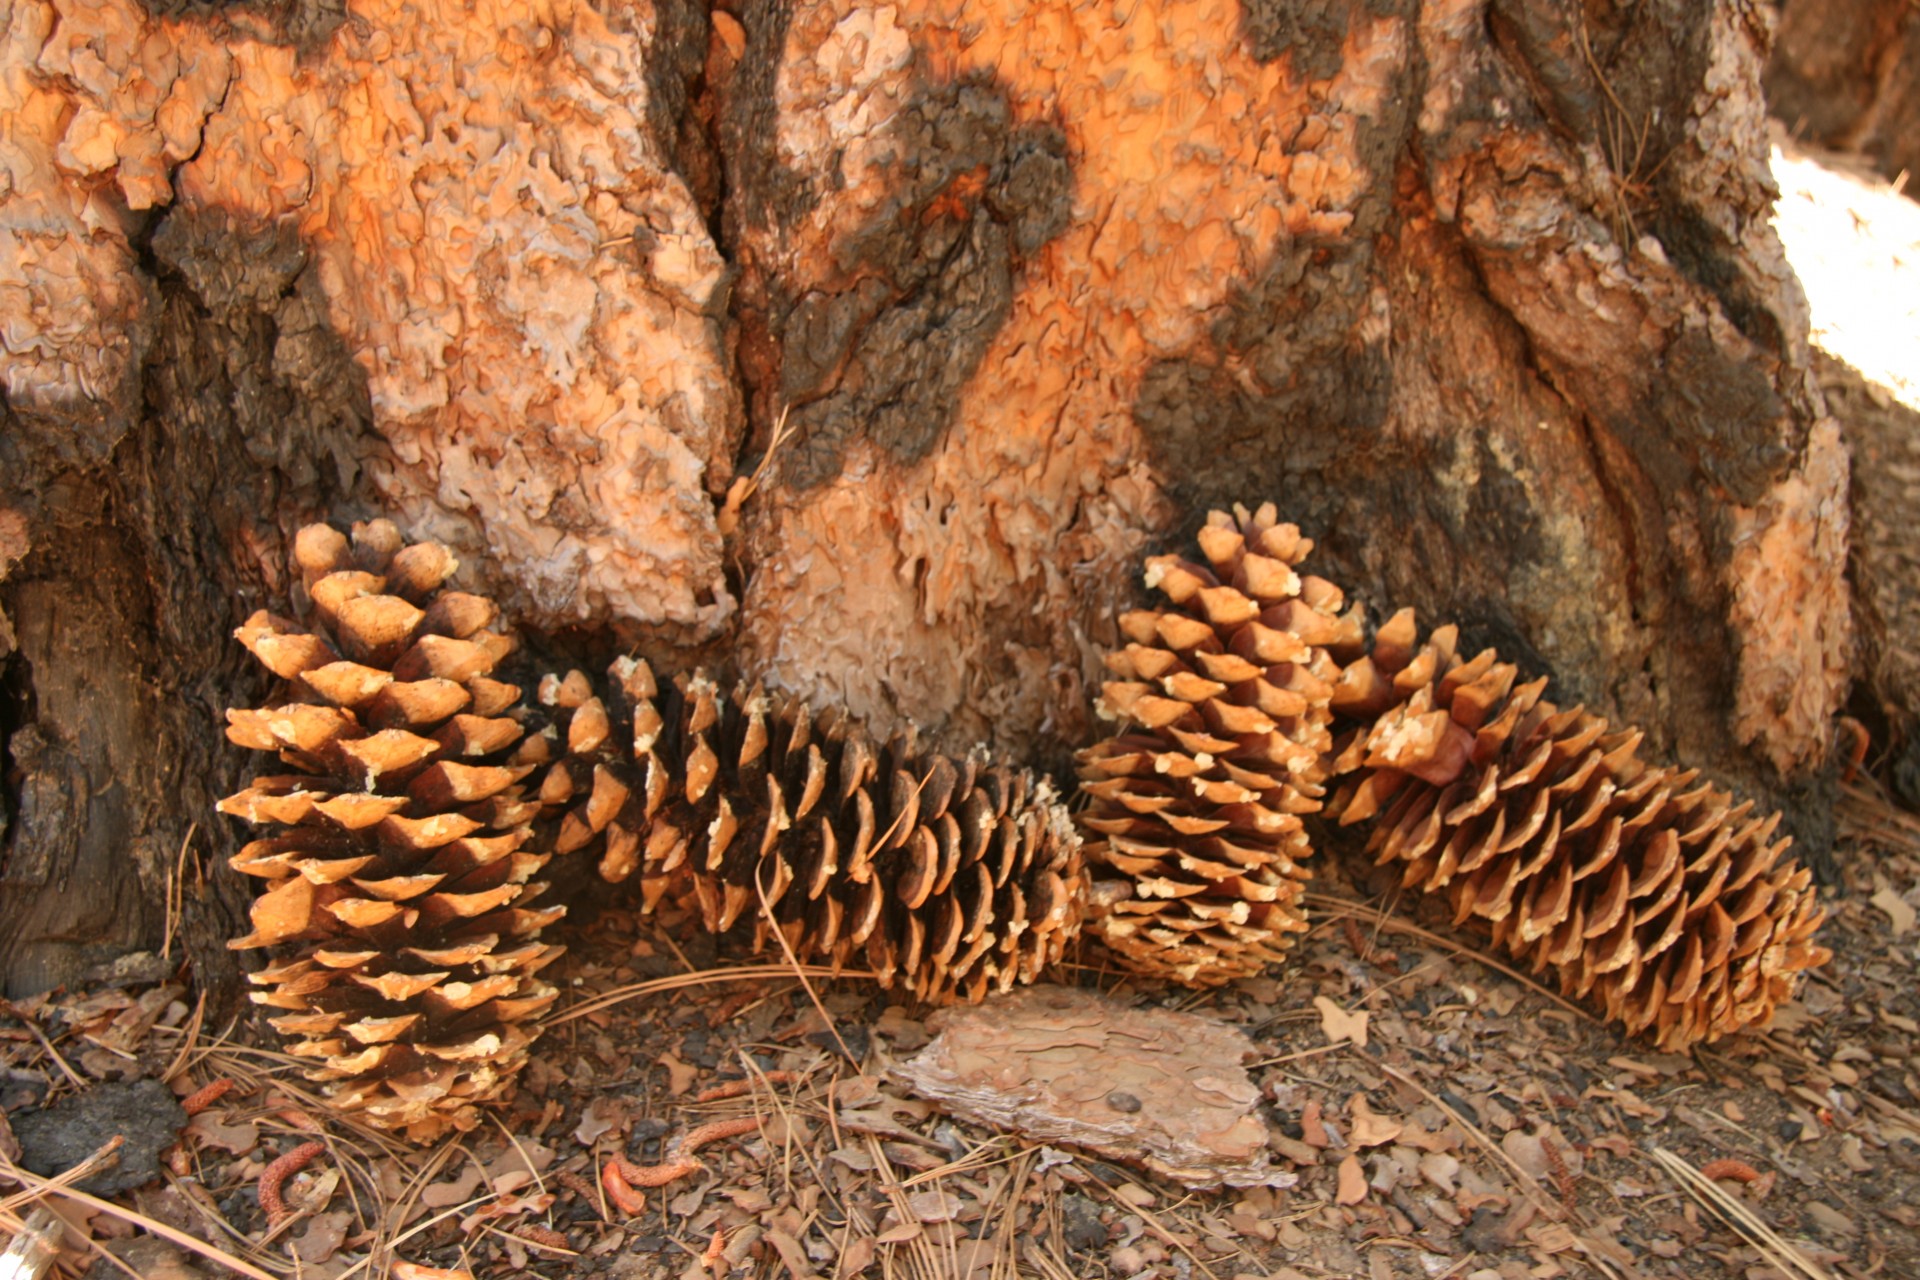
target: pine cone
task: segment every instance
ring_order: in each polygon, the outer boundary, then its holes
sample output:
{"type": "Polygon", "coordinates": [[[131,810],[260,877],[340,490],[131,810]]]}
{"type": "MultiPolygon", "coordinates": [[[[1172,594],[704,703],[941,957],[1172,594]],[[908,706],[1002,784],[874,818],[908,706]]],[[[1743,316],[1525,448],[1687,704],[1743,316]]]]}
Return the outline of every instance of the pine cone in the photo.
{"type": "Polygon", "coordinates": [[[235,635],[287,688],[284,705],[228,712],[228,737],[242,746],[277,752],[286,769],[221,802],[222,811],[280,830],[242,848],[233,866],[267,883],[252,909],[253,931],[230,947],[275,947],[285,958],[250,976],[256,1002],[286,1012],[272,1019],[339,1109],[421,1141],[477,1123],[476,1106],[504,1092],[526,1059],[534,1019],[557,995],[534,976],[563,950],[537,940],[564,907],[533,908],[544,886],[533,879],[548,859],[525,848],[539,805],[521,793],[527,769],[503,761],[524,730],[512,713],[521,690],[490,675],[514,644],[491,626],[498,611],[486,598],[443,588],[456,561],[436,543],[406,545],[389,521],[354,526],[352,542],[324,524],[301,529],[294,547],[310,603],[306,624],[258,611],[235,635]]]}
{"type": "Polygon", "coordinates": [[[1337,767],[1363,770],[1329,806],[1346,825],[1380,814],[1368,846],[1380,863],[1402,862],[1405,886],[1448,892],[1457,924],[1485,922],[1496,942],[1540,973],[1551,965],[1565,995],[1594,1001],[1631,1033],[1649,1032],[1668,1051],[1769,1023],[1777,1006],[1790,998],[1799,973],[1831,958],[1810,940],[1824,915],[1809,887],[1810,872],[1783,855],[1791,837],[1774,838],[1780,816],[1752,817],[1753,806],[1685,771],[1641,761],[1639,731],[1609,732],[1608,722],[1579,708],[1563,711],[1544,698],[1545,679],[1515,687],[1516,669],[1487,650],[1469,662],[1459,659],[1454,628],[1438,628],[1416,652],[1414,617],[1407,610],[1382,627],[1370,662],[1353,666],[1341,696],[1356,716],[1385,711],[1344,748],[1337,767]]]}
{"type": "Polygon", "coordinates": [[[1146,581],[1170,601],[1166,608],[1129,612],[1119,620],[1129,645],[1105,659],[1116,680],[1103,686],[1099,714],[1129,723],[1122,733],[1079,754],[1081,792],[1091,801],[1079,819],[1095,874],[1092,927],[1131,968],[1191,985],[1217,985],[1253,973],[1280,957],[1305,925],[1301,899],[1311,846],[1300,816],[1320,810],[1331,748],[1332,698],[1344,661],[1362,652],[1362,624],[1358,609],[1342,615],[1343,595],[1332,583],[1294,571],[1313,547],[1267,503],[1255,514],[1213,512],[1198,538],[1207,566],[1164,555],[1147,560],[1146,581]]]}
{"type": "Polygon", "coordinates": [[[540,792],[546,802],[578,797],[561,821],[556,852],[587,851],[610,882],[639,875],[645,906],[690,893],[708,930],[723,933],[750,919],[757,950],[779,929],[795,958],[842,966],[864,960],[887,988],[899,983],[923,1000],[978,999],[990,990],[1032,981],[1078,932],[1086,895],[1079,840],[1046,782],[973,756],[961,761],[916,749],[910,732],[876,750],[858,728],[838,716],[816,723],[803,701],[743,688],[729,700],[703,675],[684,677],[662,690],[645,663],[622,659],[611,669],[613,712],[578,696],[587,681],[577,673],[542,686],[541,700],[580,705],[552,737],[568,739],[540,792]],[[608,725],[632,725],[631,740],[619,743],[608,725]]]}

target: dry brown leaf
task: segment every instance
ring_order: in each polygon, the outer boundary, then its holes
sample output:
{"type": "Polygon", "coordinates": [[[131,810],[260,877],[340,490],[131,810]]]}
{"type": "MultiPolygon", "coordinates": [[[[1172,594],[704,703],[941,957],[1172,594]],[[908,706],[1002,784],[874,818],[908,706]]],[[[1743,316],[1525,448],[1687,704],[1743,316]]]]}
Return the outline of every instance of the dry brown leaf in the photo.
{"type": "Polygon", "coordinates": [[[1369,1013],[1363,1010],[1349,1012],[1343,1009],[1328,997],[1318,996],[1313,1002],[1321,1017],[1322,1028],[1330,1043],[1352,1042],[1356,1047],[1365,1048],[1368,1042],[1368,1031],[1369,1013]]]}
{"type": "Polygon", "coordinates": [[[1372,1111],[1364,1095],[1355,1093],[1350,1101],[1349,1111],[1352,1121],[1351,1144],[1361,1148],[1383,1145],[1397,1140],[1403,1131],[1403,1122],[1396,1119],[1380,1116],[1372,1111]]]}
{"type": "Polygon", "coordinates": [[[1456,1192],[1454,1180],[1461,1170],[1461,1162],[1450,1154],[1431,1152],[1421,1156],[1418,1161],[1418,1167],[1425,1178],[1444,1193],[1451,1196],[1456,1192]]]}
{"type": "Polygon", "coordinates": [[[420,1200],[429,1207],[436,1209],[446,1208],[463,1203],[471,1198],[481,1183],[481,1170],[469,1160],[457,1177],[433,1183],[422,1190],[420,1200]]]}
{"type": "Polygon", "coordinates": [[[395,1261],[392,1265],[392,1274],[395,1280],[474,1280],[473,1272],[462,1268],[439,1268],[420,1265],[405,1261],[395,1261]]]}
{"type": "Polygon", "coordinates": [[[1463,1142],[1460,1132],[1451,1124],[1444,1125],[1439,1131],[1430,1131],[1415,1121],[1405,1121],[1398,1139],[1401,1143],[1429,1153],[1449,1153],[1460,1148],[1463,1142]]]}
{"type": "Polygon", "coordinates": [[[814,1280],[815,1273],[803,1246],[795,1237],[784,1231],[769,1227],[765,1230],[764,1238],[776,1251],[787,1270],[790,1280],[814,1280]]]}
{"type": "Polygon", "coordinates": [[[1361,1164],[1357,1156],[1348,1154],[1341,1162],[1338,1168],[1336,1201],[1343,1205],[1356,1205],[1366,1199],[1368,1186],[1361,1164]]]}
{"type": "Polygon", "coordinates": [[[907,1198],[907,1207],[921,1223],[932,1223],[954,1221],[964,1208],[964,1202],[958,1197],[942,1189],[936,1189],[910,1194],[907,1198]]]}
{"type": "Polygon", "coordinates": [[[625,1101],[603,1094],[593,1098],[586,1108],[573,1134],[575,1140],[583,1146],[591,1146],[601,1137],[627,1123],[629,1108],[625,1101]]]}
{"type": "Polygon", "coordinates": [[[1322,1119],[1322,1106],[1318,1099],[1312,1099],[1307,1102],[1300,1115],[1300,1122],[1303,1140],[1312,1147],[1324,1150],[1331,1145],[1331,1140],[1322,1119]]]}
{"type": "Polygon", "coordinates": [[[312,1266],[327,1262],[344,1244],[353,1216],[350,1212],[336,1211],[314,1215],[308,1222],[305,1229],[291,1244],[292,1252],[305,1264],[312,1266]]]}
{"type": "Polygon", "coordinates": [[[671,1095],[678,1096],[688,1093],[700,1072],[700,1068],[682,1061],[671,1049],[660,1055],[656,1060],[658,1064],[666,1069],[669,1077],[668,1090],[671,1095]]]}
{"type": "Polygon", "coordinates": [[[1893,938],[1900,938],[1913,929],[1920,914],[1895,891],[1890,887],[1881,889],[1869,899],[1870,903],[1888,917],[1893,938]]]}
{"type": "Polygon", "coordinates": [[[755,1215],[763,1214],[772,1209],[774,1201],[762,1187],[725,1189],[720,1193],[734,1203],[741,1211],[755,1215]]]}
{"type": "Polygon", "coordinates": [[[252,1122],[229,1125],[221,1120],[217,1111],[207,1110],[193,1116],[183,1133],[202,1149],[219,1149],[236,1156],[243,1156],[254,1150],[259,1144],[258,1125],[252,1122]]]}
{"type": "Polygon", "coordinates": [[[839,1259],[838,1274],[842,1276],[859,1276],[872,1264],[877,1254],[876,1240],[871,1236],[862,1235],[855,1237],[848,1242],[839,1259]]]}

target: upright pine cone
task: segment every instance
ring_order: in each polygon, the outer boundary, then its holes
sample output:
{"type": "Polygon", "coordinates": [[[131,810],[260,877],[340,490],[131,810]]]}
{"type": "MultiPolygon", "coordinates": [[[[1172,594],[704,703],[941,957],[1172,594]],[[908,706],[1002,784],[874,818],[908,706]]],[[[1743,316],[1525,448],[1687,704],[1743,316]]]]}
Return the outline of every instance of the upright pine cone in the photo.
{"type": "Polygon", "coordinates": [[[1295,572],[1313,546],[1267,504],[1258,511],[1212,512],[1198,539],[1206,566],[1167,555],[1147,559],[1146,582],[1167,598],[1168,607],[1124,613],[1119,624],[1130,643],[1105,659],[1116,680],[1105,685],[1097,707],[1102,716],[1127,722],[1121,733],[1080,753],[1080,790],[1090,801],[1080,818],[1095,876],[1092,928],[1130,968],[1193,985],[1223,984],[1278,960],[1305,925],[1301,903],[1311,846],[1300,816],[1320,810],[1331,752],[1331,701],[1345,661],[1361,655],[1364,634],[1358,609],[1342,614],[1343,594],[1331,582],[1295,572]]]}
{"type": "Polygon", "coordinates": [[[709,931],[725,932],[742,920],[752,920],[758,948],[777,927],[795,958],[841,966],[864,961],[888,988],[897,982],[925,1001],[970,1000],[1035,978],[1078,932],[1087,894],[1079,839],[1046,782],[975,756],[960,760],[916,749],[910,731],[876,749],[858,727],[837,716],[816,723],[803,701],[742,688],[730,699],[698,673],[661,688],[645,663],[622,659],[610,670],[611,713],[578,673],[541,685],[540,700],[563,711],[544,748],[530,738],[522,757],[554,758],[540,792],[543,803],[570,803],[554,845],[556,852],[586,851],[610,882],[640,877],[644,904],[690,892],[709,931]]]}
{"type": "Polygon", "coordinates": [[[456,561],[438,544],[407,545],[388,521],[354,527],[352,542],[324,524],[301,529],[294,550],[311,605],[304,623],[258,611],[235,635],[286,687],[280,704],[228,713],[230,739],[243,746],[277,753],[285,768],[221,803],[221,810],[277,830],[244,846],[232,865],[267,884],[252,908],[253,931],[230,946],[276,948],[282,958],[250,976],[254,1001],[284,1012],[273,1020],[337,1108],[420,1141],[477,1123],[476,1105],[503,1093],[523,1064],[534,1034],[531,1022],[557,995],[535,975],[562,952],[537,937],[565,908],[531,906],[544,887],[533,879],[548,859],[525,848],[538,804],[521,793],[527,768],[503,762],[524,730],[512,712],[521,690],[490,675],[514,644],[492,628],[497,609],[483,597],[443,588],[456,561]]]}
{"type": "Polygon", "coordinates": [[[1564,712],[1542,697],[1545,680],[1515,687],[1516,669],[1487,650],[1468,662],[1457,656],[1455,629],[1440,627],[1416,650],[1413,614],[1406,610],[1381,628],[1370,661],[1353,664],[1340,694],[1351,714],[1380,716],[1343,749],[1339,766],[1363,770],[1329,806],[1345,824],[1380,815],[1368,845],[1380,863],[1401,862],[1405,886],[1448,893],[1457,923],[1485,922],[1497,943],[1541,972],[1551,965],[1565,995],[1594,1001],[1633,1033],[1648,1032],[1669,1051],[1768,1023],[1803,971],[1831,958],[1810,940],[1824,915],[1809,887],[1810,872],[1783,855],[1791,838],[1773,839],[1780,816],[1751,817],[1753,807],[1687,772],[1641,761],[1638,730],[1610,732],[1606,721],[1579,708],[1564,712]]]}

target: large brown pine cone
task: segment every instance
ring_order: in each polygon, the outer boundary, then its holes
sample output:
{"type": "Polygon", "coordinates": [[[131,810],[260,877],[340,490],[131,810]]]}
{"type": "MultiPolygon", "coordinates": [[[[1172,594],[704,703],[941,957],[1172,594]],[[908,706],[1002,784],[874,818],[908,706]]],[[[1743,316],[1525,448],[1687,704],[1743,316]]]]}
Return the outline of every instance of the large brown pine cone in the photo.
{"type": "Polygon", "coordinates": [[[1360,769],[1329,807],[1347,824],[1378,816],[1368,845],[1381,864],[1401,862],[1405,886],[1448,893],[1457,923],[1488,926],[1495,942],[1540,972],[1551,966],[1565,995],[1593,1001],[1633,1033],[1647,1032],[1669,1051],[1768,1023],[1804,971],[1831,957],[1811,939],[1824,915],[1809,887],[1810,872],[1785,855],[1790,837],[1774,838],[1780,815],[1761,816],[1691,771],[1646,763],[1638,756],[1639,731],[1610,731],[1607,721],[1578,708],[1564,711],[1542,697],[1545,680],[1515,687],[1516,670],[1489,651],[1462,661],[1453,627],[1439,628],[1416,650],[1414,616],[1407,610],[1381,628],[1371,661],[1351,667],[1341,695],[1355,715],[1378,714],[1342,751],[1339,767],[1360,769]]]}
{"type": "Polygon", "coordinates": [[[483,597],[443,588],[456,563],[443,546],[404,543],[393,524],[376,521],[354,527],[352,541],[323,524],[301,529],[294,547],[309,606],[301,622],[258,611],[235,635],[286,686],[276,705],[228,712],[230,739],[243,746],[277,753],[284,768],[222,802],[221,810],[277,830],[244,846],[232,865],[267,884],[252,908],[253,931],[230,946],[274,948],[279,958],[251,977],[254,1001],[284,1012],[272,1020],[339,1110],[422,1141],[477,1123],[476,1105],[501,1095],[525,1061],[534,1019],[557,994],[535,976],[562,951],[537,939],[564,907],[535,907],[546,857],[527,848],[538,804],[522,793],[527,769],[505,761],[524,731],[514,709],[522,691],[490,674],[514,645],[492,626],[497,610],[483,597]]]}
{"type": "Polygon", "coordinates": [[[1301,816],[1320,810],[1331,751],[1332,699],[1345,662],[1362,655],[1363,627],[1358,609],[1344,613],[1342,592],[1329,581],[1295,572],[1313,546],[1267,504],[1258,511],[1213,512],[1198,538],[1206,565],[1167,555],[1148,559],[1145,582],[1168,599],[1163,608],[1129,612],[1119,622],[1130,643],[1105,659],[1116,679],[1104,686],[1097,710],[1126,727],[1079,755],[1080,789],[1090,802],[1079,817],[1095,878],[1090,927],[1131,969],[1192,985],[1217,985],[1254,972],[1280,957],[1305,925],[1301,900],[1311,846],[1301,816]]]}
{"type": "Polygon", "coordinates": [[[916,749],[910,732],[876,748],[858,727],[837,716],[816,723],[803,702],[750,688],[728,697],[698,673],[661,687],[645,663],[621,659],[609,673],[610,712],[579,674],[543,684],[539,698],[564,712],[545,749],[530,738],[525,758],[553,756],[540,796],[546,804],[569,803],[554,848],[596,858],[604,878],[618,882],[638,874],[645,905],[691,893],[707,929],[720,933],[752,921],[757,948],[778,929],[795,958],[841,966],[865,963],[888,988],[898,983],[924,1000],[973,999],[1035,978],[1078,932],[1087,894],[1079,839],[1047,782],[976,756],[960,760],[916,749]]]}

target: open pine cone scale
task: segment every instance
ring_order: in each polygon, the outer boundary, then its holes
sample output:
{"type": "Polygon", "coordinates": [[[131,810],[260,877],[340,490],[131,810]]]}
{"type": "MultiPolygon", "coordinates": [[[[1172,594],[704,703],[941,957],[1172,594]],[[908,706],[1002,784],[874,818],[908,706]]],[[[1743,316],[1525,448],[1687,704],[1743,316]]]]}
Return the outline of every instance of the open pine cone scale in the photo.
{"type": "Polygon", "coordinates": [[[1785,855],[1791,839],[1776,836],[1779,814],[1753,817],[1753,806],[1700,779],[1697,772],[1643,762],[1639,731],[1611,731],[1606,720],[1578,708],[1563,710],[1544,698],[1545,681],[1514,687],[1514,669],[1486,651],[1468,663],[1458,658],[1454,629],[1440,627],[1417,652],[1410,649],[1413,615],[1405,611],[1383,627],[1371,667],[1403,697],[1345,744],[1339,768],[1355,772],[1329,808],[1346,824],[1377,817],[1368,846],[1381,864],[1401,863],[1403,886],[1447,893],[1457,924],[1477,923],[1536,973],[1552,970],[1564,994],[1596,1002],[1609,1017],[1673,1050],[1768,1021],[1802,973],[1830,956],[1811,941],[1823,915],[1810,888],[1811,873],[1785,855]]]}
{"type": "Polygon", "coordinates": [[[521,793],[530,769],[505,759],[524,731],[511,713],[520,691],[490,674],[513,649],[511,638],[491,628],[497,610],[481,597],[440,589],[456,565],[442,547],[405,544],[386,521],[357,527],[352,541],[321,525],[302,530],[294,549],[310,605],[307,624],[259,611],[236,634],[296,699],[278,706],[229,712],[229,736],[236,744],[277,753],[288,773],[264,776],[220,805],[223,811],[281,831],[249,843],[232,860],[236,869],[267,882],[252,911],[253,931],[231,946],[292,948],[295,956],[249,975],[256,1002],[284,1012],[272,1020],[336,1106],[423,1140],[476,1122],[475,1102],[487,1100],[519,1069],[532,1038],[530,1024],[557,996],[536,975],[562,951],[537,939],[565,908],[535,905],[546,887],[536,878],[550,857],[527,848],[537,807],[521,793]]]}
{"type": "Polygon", "coordinates": [[[816,721],[803,702],[745,687],[727,698],[704,676],[685,677],[662,688],[644,663],[622,661],[610,673],[616,691],[614,721],[633,724],[632,755],[605,751],[593,766],[620,802],[577,804],[561,822],[568,843],[599,839],[601,875],[616,882],[638,874],[646,902],[691,895],[708,930],[721,933],[751,919],[756,949],[769,945],[776,931],[794,958],[840,967],[864,963],[888,987],[898,981],[923,1000],[973,999],[1035,977],[1077,931],[1085,897],[1077,838],[1048,788],[1014,769],[917,750],[911,734],[898,735],[877,750],[858,727],[837,716],[816,721]]]}
{"type": "Polygon", "coordinates": [[[1300,903],[1312,848],[1301,817],[1320,810],[1330,760],[1333,693],[1345,662],[1360,655],[1360,615],[1341,612],[1344,598],[1333,584],[1295,571],[1312,547],[1268,505],[1255,512],[1215,513],[1198,535],[1205,566],[1168,555],[1147,560],[1146,584],[1166,597],[1167,607],[1125,613],[1118,622],[1128,643],[1105,659],[1115,679],[1103,686],[1100,714],[1126,723],[1119,734],[1080,753],[1081,792],[1090,802],[1078,818],[1095,868],[1093,930],[1130,967],[1192,985],[1218,985],[1277,962],[1306,923],[1300,903]]]}

